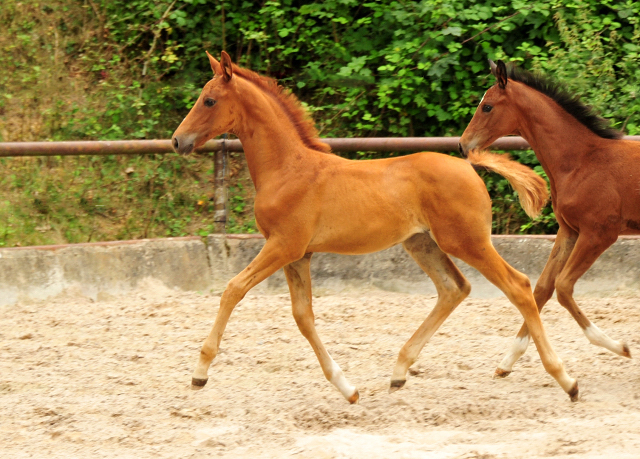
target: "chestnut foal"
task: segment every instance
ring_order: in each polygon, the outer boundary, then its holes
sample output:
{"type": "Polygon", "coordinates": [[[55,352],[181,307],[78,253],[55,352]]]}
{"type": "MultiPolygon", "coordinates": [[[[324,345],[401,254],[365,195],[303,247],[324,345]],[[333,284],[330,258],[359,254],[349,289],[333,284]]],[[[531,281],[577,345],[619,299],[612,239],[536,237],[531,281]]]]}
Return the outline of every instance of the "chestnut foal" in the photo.
{"type": "Polygon", "coordinates": [[[407,371],[436,330],[470,291],[470,285],[447,254],[457,257],[474,267],[502,290],[523,315],[537,345],[544,366],[574,401],[578,397],[577,382],[568,375],[548,340],[537,310],[528,278],[511,267],[498,255],[491,243],[491,202],[483,182],[468,162],[504,174],[525,199],[522,204],[532,213],[539,212],[547,197],[546,183],[529,169],[498,155],[474,152],[467,161],[442,154],[420,153],[401,157],[368,161],[351,161],[329,153],[329,147],[318,138],[313,124],[294,95],[282,89],[274,80],[236,66],[226,52],[222,52],[221,63],[208,54],[214,78],[205,85],[199,98],[172,138],[174,151],[185,154],[224,132],[235,133],[242,142],[249,170],[256,189],[255,216],[258,227],[267,240],[263,249],[245,269],[230,281],[222,296],[214,325],[202,348],[192,381],[194,387],[204,386],[208,379],[208,369],[218,351],[224,329],[233,309],[249,290],[283,267],[291,294],[293,315],[301,332],[310,343],[328,380],[352,403],[358,402],[359,392],[347,380],[338,365],[327,352],[316,331],[312,306],[310,263],[312,252],[363,254],[382,250],[400,243],[434,282],[439,296],[434,309],[401,350],[391,380],[391,392],[405,385],[407,371]]]}
{"type": "MultiPolygon", "coordinates": [[[[631,357],[627,344],[612,340],[585,316],[573,298],[574,285],[604,251],[616,241],[619,234],[640,234],[640,197],[638,190],[640,175],[640,143],[622,140],[620,132],[609,128],[609,123],[598,116],[575,95],[568,92],[560,85],[540,75],[536,75],[513,66],[507,68],[501,60],[496,64],[490,61],[492,71],[498,82],[486,92],[461,139],[460,150],[463,155],[475,148],[484,148],[506,134],[519,134],[529,142],[550,181],[553,208],[559,225],[558,233],[548,261],[535,287],[534,296],[540,311],[556,289],[559,303],[567,309],[578,323],[591,343],[604,347],[621,356],[631,357]]],[[[526,322],[521,328],[511,349],[496,370],[496,376],[507,376],[512,370],[513,365],[525,352],[529,343],[529,330],[526,322]]]]}

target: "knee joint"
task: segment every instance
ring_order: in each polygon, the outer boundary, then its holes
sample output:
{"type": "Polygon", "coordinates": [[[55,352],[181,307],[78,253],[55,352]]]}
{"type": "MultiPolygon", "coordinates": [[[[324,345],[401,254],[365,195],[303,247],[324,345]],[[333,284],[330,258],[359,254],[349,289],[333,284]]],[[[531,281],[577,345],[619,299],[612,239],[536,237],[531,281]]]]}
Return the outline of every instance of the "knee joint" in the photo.
{"type": "Polygon", "coordinates": [[[519,272],[515,271],[511,281],[512,289],[508,295],[509,298],[514,304],[519,305],[531,300],[535,306],[535,300],[533,297],[530,280],[527,276],[519,272]]]}
{"type": "Polygon", "coordinates": [[[528,291],[532,291],[530,279],[524,274],[520,273],[519,272],[519,276],[517,278],[518,285],[523,289],[528,291]]]}
{"type": "Polygon", "coordinates": [[[447,289],[439,292],[439,296],[448,301],[453,301],[458,303],[465,299],[469,294],[471,290],[471,286],[466,280],[464,284],[458,285],[454,288],[447,289]]]}
{"type": "Polygon", "coordinates": [[[573,294],[573,284],[565,278],[557,278],[555,284],[555,286],[558,298],[558,301],[562,303],[566,299],[570,299],[573,294]]]}
{"type": "Polygon", "coordinates": [[[299,329],[303,336],[308,337],[313,329],[315,319],[312,311],[310,314],[306,309],[293,308],[293,316],[296,323],[299,329]]]}
{"type": "Polygon", "coordinates": [[[531,283],[529,278],[524,274],[515,270],[513,278],[513,283],[517,288],[525,293],[532,293],[531,283]]]}
{"type": "Polygon", "coordinates": [[[314,316],[309,314],[304,310],[299,309],[294,307],[293,312],[293,316],[297,324],[306,324],[304,323],[309,322],[313,323],[314,321],[314,316]]]}
{"type": "Polygon", "coordinates": [[[539,280],[536,284],[534,291],[534,296],[538,305],[544,305],[551,297],[553,293],[553,284],[551,283],[541,284],[539,280]]]}
{"type": "Polygon", "coordinates": [[[233,279],[229,281],[223,295],[224,299],[236,303],[243,299],[245,293],[242,288],[238,283],[238,282],[233,279]]]}
{"type": "Polygon", "coordinates": [[[471,290],[471,285],[464,276],[458,273],[447,272],[443,277],[445,281],[438,285],[437,286],[439,296],[446,298],[452,301],[462,301],[468,296],[471,290]]]}

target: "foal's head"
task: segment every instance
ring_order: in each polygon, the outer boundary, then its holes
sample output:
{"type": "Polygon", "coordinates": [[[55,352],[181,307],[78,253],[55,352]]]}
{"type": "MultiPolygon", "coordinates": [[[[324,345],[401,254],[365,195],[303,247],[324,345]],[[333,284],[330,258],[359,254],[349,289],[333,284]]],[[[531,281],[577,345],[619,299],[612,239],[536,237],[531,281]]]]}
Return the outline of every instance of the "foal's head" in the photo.
{"type": "Polygon", "coordinates": [[[459,149],[464,156],[473,148],[486,148],[498,138],[510,134],[520,134],[519,130],[526,131],[532,122],[530,115],[535,113],[537,117],[536,123],[551,119],[555,114],[569,115],[589,130],[575,130],[576,123],[567,124],[552,123],[545,128],[558,130],[566,136],[569,130],[573,130],[575,136],[583,136],[589,131],[596,136],[607,139],[618,139],[622,136],[621,132],[610,127],[610,122],[602,117],[590,106],[582,102],[579,96],[568,90],[562,83],[556,82],[542,75],[529,72],[513,66],[508,69],[501,60],[496,64],[490,61],[492,71],[498,82],[486,92],[472,119],[461,138],[459,149]],[[546,99],[551,103],[542,103],[546,99]]]}
{"type": "Polygon", "coordinates": [[[518,113],[514,105],[510,102],[511,90],[512,85],[508,85],[507,69],[503,61],[498,60],[497,64],[490,60],[491,71],[498,81],[484,95],[471,121],[462,135],[459,146],[460,153],[464,156],[472,149],[482,149],[486,148],[503,135],[517,134],[518,113]]]}
{"type": "Polygon", "coordinates": [[[211,139],[225,132],[233,132],[235,121],[234,105],[233,100],[236,90],[236,80],[233,75],[233,66],[230,56],[223,50],[220,63],[207,52],[208,57],[215,77],[205,85],[198,99],[189,113],[182,122],[172,136],[172,147],[178,153],[187,154],[211,139]]]}
{"type": "Polygon", "coordinates": [[[330,152],[330,147],[320,140],[313,121],[295,95],[279,85],[275,79],[260,75],[247,69],[236,66],[226,52],[222,51],[220,62],[207,53],[215,77],[206,84],[194,106],[173,135],[172,144],[175,152],[187,154],[210,139],[227,131],[240,136],[257,123],[267,127],[268,133],[285,132],[288,138],[301,143],[303,147],[322,152],[330,152]]]}

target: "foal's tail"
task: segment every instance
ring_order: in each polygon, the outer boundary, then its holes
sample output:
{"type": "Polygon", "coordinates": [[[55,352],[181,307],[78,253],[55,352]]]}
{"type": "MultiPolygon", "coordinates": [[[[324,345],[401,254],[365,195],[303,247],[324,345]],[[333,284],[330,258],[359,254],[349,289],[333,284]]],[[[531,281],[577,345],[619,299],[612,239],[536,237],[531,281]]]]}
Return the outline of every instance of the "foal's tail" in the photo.
{"type": "Polygon", "coordinates": [[[549,199],[549,194],[546,181],[535,173],[532,169],[517,162],[512,160],[509,155],[505,154],[498,155],[484,151],[471,150],[466,159],[475,167],[484,168],[504,176],[518,193],[521,204],[526,213],[532,218],[537,217],[549,199]]]}

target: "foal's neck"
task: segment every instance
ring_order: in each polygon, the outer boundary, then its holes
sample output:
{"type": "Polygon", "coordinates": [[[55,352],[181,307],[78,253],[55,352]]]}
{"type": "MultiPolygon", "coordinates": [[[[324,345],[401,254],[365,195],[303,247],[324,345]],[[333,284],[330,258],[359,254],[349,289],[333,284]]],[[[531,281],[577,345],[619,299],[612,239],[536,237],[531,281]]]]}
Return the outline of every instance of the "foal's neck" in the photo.
{"type": "Polygon", "coordinates": [[[284,109],[273,96],[262,91],[249,82],[244,81],[242,91],[243,99],[240,104],[241,108],[241,115],[233,131],[242,143],[248,167],[252,180],[257,191],[269,180],[276,180],[302,160],[305,155],[309,156],[310,150],[304,144],[293,123],[284,109]]]}
{"type": "Polygon", "coordinates": [[[595,148],[604,140],[589,129],[567,112],[549,97],[537,91],[520,84],[515,98],[521,118],[519,124],[520,135],[528,141],[550,179],[553,180],[561,175],[576,170],[589,154],[595,148]]]}

